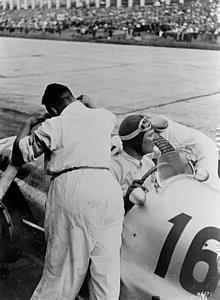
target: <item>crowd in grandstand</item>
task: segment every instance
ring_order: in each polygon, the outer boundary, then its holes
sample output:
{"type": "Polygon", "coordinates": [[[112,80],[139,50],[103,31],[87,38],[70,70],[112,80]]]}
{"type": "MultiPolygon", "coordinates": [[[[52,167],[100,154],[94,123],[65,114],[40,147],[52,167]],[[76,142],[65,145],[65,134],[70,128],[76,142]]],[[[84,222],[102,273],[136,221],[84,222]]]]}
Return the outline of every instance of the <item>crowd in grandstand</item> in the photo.
{"type": "Polygon", "coordinates": [[[90,38],[105,38],[110,39],[119,38],[123,39],[136,38],[143,38],[147,34],[154,34],[162,38],[172,37],[174,39],[180,41],[191,41],[198,38],[198,36],[205,35],[207,40],[215,40],[220,32],[220,22],[217,15],[218,0],[203,0],[189,1],[183,3],[175,2],[168,5],[163,1],[158,8],[153,4],[142,7],[136,5],[132,7],[123,6],[119,8],[114,7],[104,8],[87,7],[84,5],[67,9],[63,7],[59,9],[54,9],[16,10],[11,11],[7,10],[0,12],[0,31],[17,32],[27,33],[31,32],[56,33],[61,35],[66,30],[70,30],[73,36],[84,36],[90,38]]]}

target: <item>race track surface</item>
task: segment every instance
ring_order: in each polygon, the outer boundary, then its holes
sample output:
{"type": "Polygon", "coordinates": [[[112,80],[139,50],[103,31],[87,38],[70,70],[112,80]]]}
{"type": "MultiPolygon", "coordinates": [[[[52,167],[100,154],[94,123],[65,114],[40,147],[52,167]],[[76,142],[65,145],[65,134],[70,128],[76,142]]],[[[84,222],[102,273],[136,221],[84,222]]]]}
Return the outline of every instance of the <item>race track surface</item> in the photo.
{"type": "Polygon", "coordinates": [[[145,112],[162,113],[175,120],[202,130],[214,138],[214,129],[220,121],[220,101],[218,101],[220,94],[220,51],[182,49],[136,46],[100,44],[56,41],[19,39],[0,37],[0,116],[2,116],[0,137],[15,133],[19,129],[15,125],[25,118],[26,114],[31,114],[40,108],[40,103],[43,92],[47,84],[57,82],[68,85],[76,96],[83,93],[90,95],[98,105],[111,109],[119,116],[119,120],[127,113],[145,112]]]}

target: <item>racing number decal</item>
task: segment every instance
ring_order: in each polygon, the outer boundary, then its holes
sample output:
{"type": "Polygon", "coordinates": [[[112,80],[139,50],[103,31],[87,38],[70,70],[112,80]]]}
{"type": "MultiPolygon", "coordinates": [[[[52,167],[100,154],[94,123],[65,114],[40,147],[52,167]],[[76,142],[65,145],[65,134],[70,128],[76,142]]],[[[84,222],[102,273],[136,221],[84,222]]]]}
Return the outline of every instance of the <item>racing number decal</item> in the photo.
{"type": "MultiPolygon", "coordinates": [[[[217,257],[217,253],[207,249],[203,250],[202,248],[207,240],[212,239],[216,240],[220,242],[220,229],[215,227],[206,227],[198,232],[194,238],[188,250],[181,269],[180,276],[180,283],[183,288],[189,292],[196,295],[200,293],[205,291],[210,293],[214,292],[217,286],[219,278],[216,261],[217,257]],[[193,276],[193,271],[198,261],[205,261],[209,266],[208,272],[204,281],[202,282],[197,281],[193,276]]],[[[155,271],[154,273],[159,276],[163,278],[166,276],[167,272],[174,250],[179,239],[184,229],[192,217],[183,213],[169,220],[170,222],[174,224],[169,233],[162,248],[155,271]]]]}
{"type": "Polygon", "coordinates": [[[180,274],[180,282],[183,288],[193,294],[201,293],[205,291],[210,293],[214,292],[216,288],[218,283],[219,277],[217,270],[217,265],[216,261],[217,257],[217,253],[207,249],[203,250],[202,248],[206,241],[210,239],[216,240],[220,242],[220,229],[213,227],[206,227],[198,232],[194,238],[189,248],[183,263],[180,274]],[[196,263],[200,261],[206,262],[209,266],[208,272],[204,281],[200,282],[196,281],[193,275],[193,271],[196,263]]]}
{"type": "Polygon", "coordinates": [[[154,273],[159,276],[163,278],[165,277],[171,260],[171,258],[177,243],[185,227],[191,218],[191,217],[183,213],[169,220],[169,222],[170,222],[174,224],[167,237],[164,244],[160,254],[158,262],[154,273]]]}

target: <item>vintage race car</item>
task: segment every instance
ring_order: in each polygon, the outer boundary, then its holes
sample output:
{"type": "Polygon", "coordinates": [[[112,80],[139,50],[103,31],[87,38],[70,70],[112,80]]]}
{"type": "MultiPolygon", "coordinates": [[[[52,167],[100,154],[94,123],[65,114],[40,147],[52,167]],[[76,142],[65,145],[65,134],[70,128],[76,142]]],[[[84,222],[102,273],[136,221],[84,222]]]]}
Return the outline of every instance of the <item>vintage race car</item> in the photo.
{"type": "MultiPolygon", "coordinates": [[[[125,216],[123,232],[123,241],[121,251],[121,287],[120,300],[134,299],[141,300],[175,300],[220,299],[220,288],[219,284],[220,274],[219,256],[220,252],[220,189],[214,189],[205,182],[200,182],[195,179],[195,174],[181,172],[177,174],[170,172],[166,178],[162,175],[166,170],[170,170],[170,165],[163,162],[163,168],[156,168],[155,187],[147,193],[146,204],[142,206],[134,205],[125,216]]],[[[4,199],[0,217],[0,233],[0,262],[9,262],[18,259],[22,251],[22,226],[33,226],[37,229],[43,231],[44,210],[47,190],[50,180],[48,176],[44,175],[42,157],[35,162],[24,165],[18,174],[12,186],[4,199]]],[[[0,168],[4,170],[11,152],[14,137],[0,140],[0,168]]]]}

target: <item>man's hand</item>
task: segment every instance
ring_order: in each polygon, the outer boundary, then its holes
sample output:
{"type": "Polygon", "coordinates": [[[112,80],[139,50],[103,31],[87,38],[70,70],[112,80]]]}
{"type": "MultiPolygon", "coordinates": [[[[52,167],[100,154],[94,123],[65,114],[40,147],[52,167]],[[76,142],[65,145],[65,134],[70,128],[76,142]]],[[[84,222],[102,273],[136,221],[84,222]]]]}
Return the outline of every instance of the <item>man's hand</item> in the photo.
{"type": "MultiPolygon", "coordinates": [[[[137,188],[141,188],[142,192],[143,195],[147,189],[142,185],[141,186],[140,180],[134,180],[127,190],[126,195],[124,197],[124,204],[125,214],[132,208],[134,204],[138,204],[133,201],[131,201],[130,196],[133,191],[137,188]]],[[[143,204],[145,201],[141,200],[143,201],[138,201],[139,204],[143,204]]],[[[146,200],[146,196],[144,195],[144,200],[146,200]]]]}
{"type": "Polygon", "coordinates": [[[134,180],[130,186],[129,187],[126,193],[125,197],[128,197],[128,199],[132,191],[136,188],[140,188],[144,191],[146,191],[146,189],[140,182],[140,180],[134,180]]]}
{"type": "Polygon", "coordinates": [[[79,95],[81,96],[77,97],[77,101],[78,100],[83,103],[86,107],[91,108],[96,108],[96,107],[93,102],[91,98],[87,95],[83,94],[84,95],[79,95]]]}
{"type": "Polygon", "coordinates": [[[47,118],[48,119],[52,117],[47,113],[43,114],[39,116],[34,116],[29,118],[29,120],[28,118],[26,122],[30,122],[30,124],[31,128],[32,128],[40,123],[44,122],[47,118]]]}

